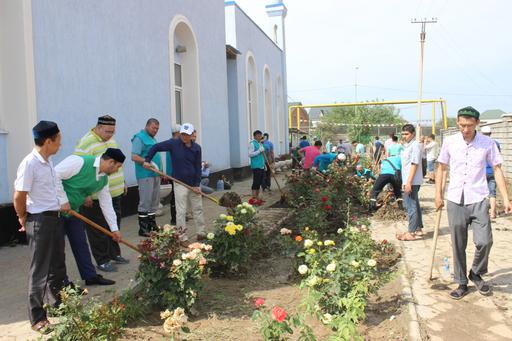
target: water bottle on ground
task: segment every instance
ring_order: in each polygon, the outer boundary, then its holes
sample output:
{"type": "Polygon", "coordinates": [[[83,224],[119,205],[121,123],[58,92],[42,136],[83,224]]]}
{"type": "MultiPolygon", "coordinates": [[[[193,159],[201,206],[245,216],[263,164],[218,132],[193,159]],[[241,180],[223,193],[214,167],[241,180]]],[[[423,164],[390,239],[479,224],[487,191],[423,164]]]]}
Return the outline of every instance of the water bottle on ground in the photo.
{"type": "Polygon", "coordinates": [[[224,181],[221,179],[220,178],[217,182],[217,186],[216,187],[217,191],[223,191],[224,189],[224,181]]]}
{"type": "Polygon", "coordinates": [[[450,269],[449,259],[448,257],[444,257],[443,262],[443,278],[447,280],[448,280],[451,278],[450,269]]]}

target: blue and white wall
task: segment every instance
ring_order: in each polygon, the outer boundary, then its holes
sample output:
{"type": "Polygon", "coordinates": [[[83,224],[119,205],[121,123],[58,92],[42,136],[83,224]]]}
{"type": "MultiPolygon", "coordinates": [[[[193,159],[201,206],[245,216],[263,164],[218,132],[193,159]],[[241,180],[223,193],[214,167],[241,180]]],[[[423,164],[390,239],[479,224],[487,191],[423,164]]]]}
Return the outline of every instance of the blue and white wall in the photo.
{"type": "MultiPolygon", "coordinates": [[[[214,171],[230,168],[229,154],[224,148],[228,143],[227,83],[226,76],[224,14],[224,4],[222,0],[169,1],[165,0],[153,0],[149,2],[137,0],[85,1],[73,0],[39,0],[33,2],[34,54],[38,119],[47,119],[57,121],[63,134],[63,147],[57,159],[61,159],[71,153],[78,139],[94,126],[99,115],[109,113],[118,120],[116,138],[124,152],[129,154],[131,136],[142,128],[149,117],[155,117],[160,120],[160,131],[157,136],[158,141],[169,138],[171,125],[175,120],[174,77],[174,61],[192,55],[186,69],[192,70],[184,81],[184,93],[188,91],[188,108],[184,105],[184,122],[190,121],[198,127],[198,138],[203,148],[203,158],[210,161],[214,171]],[[187,51],[178,56],[175,49],[177,45],[185,45],[187,51]]],[[[125,171],[129,184],[135,184],[133,165],[128,160],[125,171]]]]}
{"type": "Polygon", "coordinates": [[[269,133],[276,149],[277,154],[285,153],[287,144],[287,118],[285,81],[286,75],[283,65],[284,51],[244,12],[238,7],[234,1],[226,1],[226,44],[230,45],[237,49],[240,53],[235,60],[228,60],[228,81],[230,113],[231,157],[231,167],[242,167],[248,165],[247,145],[251,138],[252,131],[257,129],[269,133]]]}

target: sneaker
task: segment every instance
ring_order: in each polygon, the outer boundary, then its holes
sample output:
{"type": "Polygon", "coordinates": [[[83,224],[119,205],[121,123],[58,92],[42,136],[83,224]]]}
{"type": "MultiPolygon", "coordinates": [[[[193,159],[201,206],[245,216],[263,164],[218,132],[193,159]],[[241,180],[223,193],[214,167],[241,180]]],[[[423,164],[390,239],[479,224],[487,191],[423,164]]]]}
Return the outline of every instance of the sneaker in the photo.
{"type": "Polygon", "coordinates": [[[468,278],[474,283],[476,287],[480,294],[486,296],[490,294],[491,293],[491,289],[489,285],[485,283],[485,282],[481,277],[481,276],[476,274],[471,270],[470,270],[468,278]]]}
{"type": "Polygon", "coordinates": [[[463,298],[468,293],[468,289],[467,285],[461,285],[463,284],[459,285],[457,289],[453,290],[450,294],[450,297],[455,300],[459,300],[463,298]]]}
{"type": "Polygon", "coordinates": [[[111,285],[115,284],[115,281],[104,278],[103,277],[102,275],[97,274],[96,277],[94,277],[90,279],[86,279],[85,281],[86,285],[111,285]]]}
{"type": "Polygon", "coordinates": [[[129,262],[130,261],[126,259],[120,255],[115,256],[112,260],[117,264],[128,264],[129,262]]]}
{"type": "Polygon", "coordinates": [[[117,271],[116,267],[110,262],[105,262],[107,263],[97,265],[97,268],[102,271],[107,272],[113,272],[117,271]]]}

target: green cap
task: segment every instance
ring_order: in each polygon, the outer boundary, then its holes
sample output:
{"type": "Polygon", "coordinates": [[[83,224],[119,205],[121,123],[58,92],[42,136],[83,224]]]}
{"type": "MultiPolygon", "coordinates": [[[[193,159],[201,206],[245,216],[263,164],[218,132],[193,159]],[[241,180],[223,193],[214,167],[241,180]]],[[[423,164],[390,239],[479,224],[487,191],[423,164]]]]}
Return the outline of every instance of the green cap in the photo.
{"type": "Polygon", "coordinates": [[[466,107],[465,107],[459,110],[457,114],[457,117],[462,116],[472,117],[478,120],[480,115],[480,113],[474,108],[470,106],[466,107]]]}

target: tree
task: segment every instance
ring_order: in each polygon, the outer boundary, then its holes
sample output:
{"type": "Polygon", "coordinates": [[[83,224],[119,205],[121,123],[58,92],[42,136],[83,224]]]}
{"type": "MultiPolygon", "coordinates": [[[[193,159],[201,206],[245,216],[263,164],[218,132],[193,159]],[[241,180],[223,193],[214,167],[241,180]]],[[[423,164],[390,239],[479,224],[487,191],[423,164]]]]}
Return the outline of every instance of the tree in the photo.
{"type": "Polygon", "coordinates": [[[388,105],[379,105],[375,106],[359,106],[356,111],[354,107],[339,107],[329,110],[321,119],[317,127],[316,135],[323,139],[333,139],[335,135],[345,132],[351,140],[357,140],[365,143],[370,138],[372,129],[372,124],[402,124],[404,121],[396,110],[394,106],[388,105]],[[340,126],[340,124],[349,124],[346,126],[340,126]]]}

